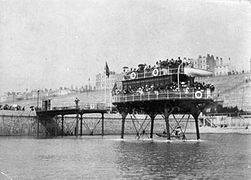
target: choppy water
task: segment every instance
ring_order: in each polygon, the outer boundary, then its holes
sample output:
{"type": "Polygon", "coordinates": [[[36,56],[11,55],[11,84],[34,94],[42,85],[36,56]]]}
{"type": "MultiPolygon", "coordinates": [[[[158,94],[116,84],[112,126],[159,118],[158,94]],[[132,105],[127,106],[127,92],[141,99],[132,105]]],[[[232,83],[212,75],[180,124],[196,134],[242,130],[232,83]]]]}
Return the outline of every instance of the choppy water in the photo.
{"type": "Polygon", "coordinates": [[[251,179],[251,135],[225,134],[205,134],[200,136],[203,140],[198,142],[194,140],[184,142],[180,141],[173,141],[168,143],[164,140],[155,137],[154,141],[148,140],[135,140],[133,136],[125,136],[125,140],[120,140],[119,136],[95,137],[84,137],[77,139],[72,137],[52,139],[39,139],[4,137],[0,137],[0,179],[173,179],[247,179],[251,179]]]}

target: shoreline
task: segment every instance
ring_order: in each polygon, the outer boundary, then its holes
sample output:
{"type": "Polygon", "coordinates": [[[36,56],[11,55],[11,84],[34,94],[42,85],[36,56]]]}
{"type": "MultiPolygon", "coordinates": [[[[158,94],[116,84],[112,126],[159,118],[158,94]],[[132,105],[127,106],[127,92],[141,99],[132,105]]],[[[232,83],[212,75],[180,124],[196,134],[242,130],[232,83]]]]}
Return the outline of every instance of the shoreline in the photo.
{"type": "MultiPolygon", "coordinates": [[[[247,135],[251,135],[251,129],[237,128],[218,128],[204,127],[200,127],[200,134],[234,134],[247,135]]],[[[33,138],[37,139],[37,137],[34,135],[0,135],[0,138],[4,137],[8,137],[29,138],[33,138]]],[[[91,135],[87,133],[85,133],[81,136],[84,137],[98,137],[98,136],[102,137],[100,133],[95,134],[91,135]]],[[[120,133],[106,133],[108,134],[104,134],[104,136],[120,136],[120,133]]],[[[197,133],[193,130],[195,129],[187,129],[186,132],[186,134],[195,134],[197,133]]],[[[38,138],[40,139],[54,138],[58,138],[62,136],[60,135],[56,136],[54,136],[44,137],[38,138]]],[[[132,135],[130,136],[136,135],[136,131],[135,133],[126,133],[123,135],[132,135]]],[[[75,135],[65,135],[62,137],[75,137],[75,135]]],[[[152,134],[156,135],[157,131],[152,134]]],[[[151,133],[145,133],[148,135],[151,133]]],[[[79,137],[81,137],[80,134],[79,137]]]]}
{"type": "MultiPolygon", "coordinates": [[[[201,135],[202,133],[205,134],[210,133],[210,134],[214,133],[212,134],[237,134],[235,133],[240,134],[251,134],[251,130],[250,128],[246,129],[244,128],[246,127],[228,127],[224,128],[218,127],[214,128],[205,126],[199,128],[201,135]]],[[[191,131],[187,131],[188,134],[191,131]]]]}

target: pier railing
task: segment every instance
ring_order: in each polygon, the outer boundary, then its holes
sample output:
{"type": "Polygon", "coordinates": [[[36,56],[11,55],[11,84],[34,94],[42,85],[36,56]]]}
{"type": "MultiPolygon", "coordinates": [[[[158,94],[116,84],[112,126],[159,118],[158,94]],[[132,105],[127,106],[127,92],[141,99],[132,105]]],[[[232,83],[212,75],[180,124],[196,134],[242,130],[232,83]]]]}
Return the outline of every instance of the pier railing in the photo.
{"type": "Polygon", "coordinates": [[[209,99],[214,99],[215,95],[214,93],[206,91],[202,92],[203,91],[188,92],[176,91],[178,92],[172,91],[169,91],[160,93],[156,92],[145,92],[141,94],[124,94],[114,95],[113,98],[113,103],[128,102],[142,101],[161,100],[183,99],[209,99]]]}
{"type": "Polygon", "coordinates": [[[106,110],[108,109],[105,105],[104,103],[99,103],[95,104],[82,104],[78,105],[78,107],[75,106],[77,105],[73,106],[66,106],[56,107],[52,107],[52,110],[62,110],[75,109],[80,108],[78,109],[89,110],[106,110]]]}

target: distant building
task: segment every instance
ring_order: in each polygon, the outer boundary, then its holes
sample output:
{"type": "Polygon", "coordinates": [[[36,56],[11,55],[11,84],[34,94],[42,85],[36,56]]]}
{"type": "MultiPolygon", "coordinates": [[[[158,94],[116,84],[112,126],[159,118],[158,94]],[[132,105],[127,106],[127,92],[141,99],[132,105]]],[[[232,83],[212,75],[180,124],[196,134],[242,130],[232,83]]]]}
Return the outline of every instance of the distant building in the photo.
{"type": "Polygon", "coordinates": [[[216,57],[216,64],[215,71],[214,75],[217,76],[225,75],[236,74],[234,73],[233,72],[234,67],[231,67],[230,63],[231,59],[229,57],[227,63],[226,61],[224,62],[222,58],[220,58],[216,57]]]}
{"type": "Polygon", "coordinates": [[[215,65],[216,67],[216,62],[213,55],[206,54],[208,55],[206,56],[199,56],[198,59],[190,59],[190,63],[191,62],[193,67],[195,68],[202,69],[210,71],[214,73],[215,65]]]}
{"type": "Polygon", "coordinates": [[[221,66],[216,66],[215,69],[214,75],[217,76],[227,75],[231,72],[229,68],[229,65],[223,65],[221,66]]]}
{"type": "Polygon", "coordinates": [[[122,74],[118,74],[112,71],[110,71],[109,79],[108,77],[107,77],[105,73],[100,73],[96,75],[96,90],[104,90],[105,88],[108,89],[112,89],[114,86],[115,82],[121,82],[123,78],[123,75],[122,74]]]}
{"type": "Polygon", "coordinates": [[[214,76],[220,76],[225,75],[234,74],[237,72],[233,70],[235,68],[230,66],[230,61],[231,59],[229,57],[228,61],[224,61],[221,57],[215,57],[212,55],[207,54],[207,56],[199,56],[198,59],[190,59],[190,63],[191,62],[193,67],[195,68],[207,70],[213,72],[214,76]]]}
{"type": "Polygon", "coordinates": [[[53,93],[57,96],[61,96],[69,94],[73,91],[65,89],[64,89],[59,89],[57,90],[53,93]]]}

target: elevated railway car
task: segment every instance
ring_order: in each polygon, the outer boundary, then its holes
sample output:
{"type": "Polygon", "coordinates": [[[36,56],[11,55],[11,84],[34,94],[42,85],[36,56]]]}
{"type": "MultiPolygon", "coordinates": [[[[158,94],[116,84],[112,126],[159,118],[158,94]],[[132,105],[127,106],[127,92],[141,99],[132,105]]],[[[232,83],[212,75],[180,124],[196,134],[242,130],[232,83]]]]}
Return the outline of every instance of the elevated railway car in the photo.
{"type": "MultiPolygon", "coordinates": [[[[208,76],[213,74],[208,71],[192,68],[188,63],[182,62],[180,59],[175,61],[163,61],[157,62],[153,67],[143,64],[139,64],[138,68],[130,69],[127,67],[123,67],[124,76],[121,88],[114,87],[112,92],[113,96],[113,103],[121,114],[122,116],[121,139],[124,135],[124,131],[125,119],[128,114],[140,113],[144,113],[150,116],[151,120],[150,137],[151,139],[153,136],[153,127],[155,115],[161,115],[164,117],[166,124],[166,135],[167,139],[171,139],[171,131],[175,131],[176,127],[181,127],[178,120],[175,127],[171,127],[168,119],[171,114],[191,114],[195,120],[197,139],[200,139],[198,121],[198,117],[201,111],[209,104],[213,102],[214,94],[214,86],[211,84],[207,84],[200,82],[195,82],[194,78],[197,76],[208,76]]],[[[183,126],[183,136],[184,137],[185,132],[183,126]]],[[[145,128],[142,134],[145,134],[145,128]]],[[[138,136],[141,133],[137,132],[138,136]]]]}

